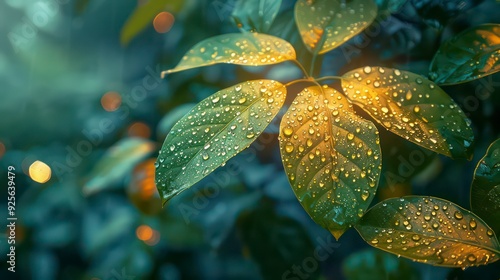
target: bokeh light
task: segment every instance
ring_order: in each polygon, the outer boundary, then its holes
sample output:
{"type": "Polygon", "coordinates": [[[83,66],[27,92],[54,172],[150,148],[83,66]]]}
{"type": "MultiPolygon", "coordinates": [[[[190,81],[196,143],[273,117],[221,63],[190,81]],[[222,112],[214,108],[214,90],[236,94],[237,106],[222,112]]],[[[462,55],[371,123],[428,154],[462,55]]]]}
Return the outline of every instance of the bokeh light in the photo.
{"type": "Polygon", "coordinates": [[[115,111],[120,107],[121,103],[121,97],[119,93],[117,92],[111,91],[104,94],[101,99],[101,104],[104,109],[105,110],[109,112],[115,111]]]}
{"type": "Polygon", "coordinates": [[[131,124],[128,129],[128,134],[130,137],[134,137],[149,138],[151,135],[151,131],[150,127],[146,124],[141,122],[136,122],[132,124],[131,124]]]}
{"type": "Polygon", "coordinates": [[[140,225],[136,230],[136,234],[138,238],[139,239],[143,241],[144,241],[148,240],[153,237],[153,229],[147,225],[140,225]]]}
{"type": "Polygon", "coordinates": [[[29,170],[29,175],[33,181],[40,183],[44,183],[51,179],[51,169],[48,165],[41,161],[37,160],[30,165],[29,170]]]}
{"type": "Polygon", "coordinates": [[[2,158],[6,151],[6,149],[5,145],[1,142],[0,143],[0,159],[2,158]]]}
{"type": "Polygon", "coordinates": [[[175,19],[173,15],[171,13],[167,12],[159,12],[161,13],[157,14],[153,21],[153,25],[155,30],[159,33],[166,33],[170,30],[174,23],[175,19]]]}

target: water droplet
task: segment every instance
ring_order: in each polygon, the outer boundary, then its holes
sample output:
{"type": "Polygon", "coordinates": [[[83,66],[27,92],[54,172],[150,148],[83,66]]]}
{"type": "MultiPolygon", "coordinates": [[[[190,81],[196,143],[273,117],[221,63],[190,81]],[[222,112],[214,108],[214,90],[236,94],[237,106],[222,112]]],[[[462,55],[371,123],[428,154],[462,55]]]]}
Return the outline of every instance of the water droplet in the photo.
{"type": "Polygon", "coordinates": [[[417,84],[422,84],[423,82],[423,80],[422,79],[417,77],[415,81],[416,81],[417,84]]]}
{"type": "Polygon", "coordinates": [[[293,129],[290,127],[285,127],[283,130],[283,132],[284,136],[289,137],[291,137],[293,133],[293,129]]]}
{"type": "Polygon", "coordinates": [[[354,134],[350,133],[347,134],[347,139],[349,140],[353,140],[354,138],[354,134]]]}
{"type": "Polygon", "coordinates": [[[285,151],[288,153],[292,153],[294,149],[293,145],[291,143],[287,143],[285,146],[285,151]]]}
{"type": "Polygon", "coordinates": [[[458,220],[459,220],[463,219],[463,215],[460,211],[456,211],[454,214],[454,217],[458,220]]]}
{"type": "Polygon", "coordinates": [[[400,76],[401,74],[400,70],[396,69],[395,68],[394,73],[396,76],[400,76]]]}
{"type": "Polygon", "coordinates": [[[374,239],[370,242],[373,244],[378,244],[379,241],[376,239],[374,239]]]}
{"type": "Polygon", "coordinates": [[[253,132],[249,132],[246,136],[249,140],[250,139],[256,136],[255,135],[253,132]]]}
{"type": "Polygon", "coordinates": [[[372,69],[370,66],[367,66],[363,68],[364,73],[368,74],[371,73],[372,69]]]}
{"type": "Polygon", "coordinates": [[[174,151],[175,150],[175,146],[173,145],[171,146],[170,147],[170,151],[174,151]]]}
{"type": "Polygon", "coordinates": [[[374,87],[376,88],[380,87],[380,83],[377,81],[376,80],[373,84],[374,87]]]}
{"type": "Polygon", "coordinates": [[[215,103],[219,102],[220,98],[218,97],[216,97],[212,99],[212,102],[215,103]]]}
{"type": "Polygon", "coordinates": [[[494,235],[492,230],[487,230],[487,232],[486,232],[489,237],[492,237],[494,235]]]}
{"type": "Polygon", "coordinates": [[[415,106],[414,108],[414,112],[417,113],[420,111],[420,107],[419,106],[415,106]]]}
{"type": "Polygon", "coordinates": [[[361,196],[362,200],[365,201],[369,198],[370,193],[366,190],[363,190],[361,196]]]}
{"type": "Polygon", "coordinates": [[[205,150],[209,149],[211,145],[210,144],[206,144],[204,147],[205,150]]]}
{"type": "Polygon", "coordinates": [[[474,220],[476,219],[471,219],[469,223],[469,226],[471,230],[472,230],[476,229],[477,225],[476,221],[474,220]]]}
{"type": "Polygon", "coordinates": [[[415,234],[413,235],[412,236],[412,240],[416,242],[420,240],[421,238],[419,235],[415,234]]]}
{"type": "MultiPolygon", "coordinates": [[[[235,86],[235,91],[239,92],[242,88],[242,85],[240,84],[235,86]]],[[[244,99],[243,97],[242,99],[244,99]]]]}
{"type": "Polygon", "coordinates": [[[207,153],[203,153],[202,157],[204,161],[205,160],[208,160],[209,159],[209,155],[207,153]]]}
{"type": "Polygon", "coordinates": [[[242,104],[246,102],[246,98],[244,97],[243,97],[238,100],[239,104],[242,104]]]}
{"type": "Polygon", "coordinates": [[[476,262],[477,258],[474,254],[470,254],[467,256],[467,260],[470,262],[476,262]]]}

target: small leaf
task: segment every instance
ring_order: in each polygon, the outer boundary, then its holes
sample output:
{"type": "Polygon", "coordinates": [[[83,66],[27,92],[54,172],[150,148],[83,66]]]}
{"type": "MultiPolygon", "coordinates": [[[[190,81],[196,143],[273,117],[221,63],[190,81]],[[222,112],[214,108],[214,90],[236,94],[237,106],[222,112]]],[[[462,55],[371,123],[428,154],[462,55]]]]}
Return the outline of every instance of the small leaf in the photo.
{"type": "Polygon", "coordinates": [[[233,18],[237,19],[239,23],[238,27],[246,31],[259,32],[266,33],[271,26],[280,8],[281,0],[238,0],[236,4],[232,13],[233,18]]]}
{"type": "Polygon", "coordinates": [[[477,79],[500,71],[500,24],[484,24],[466,30],[443,43],[435,55],[430,66],[430,70],[429,77],[437,83],[448,85],[462,83],[477,79]]]}
{"type": "Polygon", "coordinates": [[[255,80],[238,84],[232,87],[221,90],[199,103],[173,127],[163,144],[156,163],[156,184],[164,203],[200,180],[218,167],[250,145],[257,137],[266,128],[282,107],[286,96],[286,88],[281,83],[270,80],[255,80]]]}
{"type": "Polygon", "coordinates": [[[473,213],[453,203],[440,198],[416,196],[407,196],[400,198],[394,198],[383,201],[374,206],[363,216],[355,227],[364,239],[371,245],[382,250],[421,262],[439,266],[458,267],[464,267],[483,265],[499,260],[500,246],[491,228],[473,213]]]}
{"type": "Polygon", "coordinates": [[[350,71],[342,76],[342,86],[348,98],[360,107],[390,131],[402,137],[423,147],[454,158],[465,158],[470,159],[472,155],[471,147],[474,137],[470,121],[454,101],[440,88],[430,81],[414,73],[387,68],[367,66],[350,71]]]}
{"type": "Polygon", "coordinates": [[[484,157],[479,161],[474,173],[474,177],[471,188],[471,209],[491,226],[496,233],[500,233],[500,139],[496,139],[489,147],[484,157]]]}
{"type": "Polygon", "coordinates": [[[306,211],[316,223],[329,230],[337,239],[362,216],[375,195],[380,175],[381,165],[381,156],[378,133],[374,124],[357,116],[348,102],[341,94],[331,88],[322,88],[314,86],[305,89],[299,94],[281,121],[280,130],[280,151],[285,170],[296,196],[306,211]]]}
{"type": "Polygon", "coordinates": [[[252,66],[257,66],[275,64],[288,60],[294,60],[296,56],[294,48],[286,41],[274,36],[255,33],[233,33],[216,36],[209,38],[197,44],[186,53],[179,64],[173,69],[162,72],[162,75],[194,68],[221,63],[225,63],[252,66]]]}
{"type": "Polygon", "coordinates": [[[350,255],[343,261],[342,268],[347,280],[364,280],[369,279],[380,280],[384,279],[389,280],[407,279],[408,280],[417,280],[421,279],[419,271],[409,263],[409,261],[381,251],[370,248],[350,255]]]}
{"type": "Polygon", "coordinates": [[[397,12],[406,4],[407,0],[375,0],[376,3],[378,7],[379,14],[384,13],[395,13],[397,12]]]}
{"type": "Polygon", "coordinates": [[[122,28],[120,35],[120,41],[122,45],[126,45],[136,36],[145,29],[148,25],[152,24],[154,17],[159,13],[163,11],[168,10],[173,13],[180,11],[186,1],[176,0],[149,0],[144,4],[139,6],[133,11],[131,15],[127,20],[122,28]]]}
{"type": "Polygon", "coordinates": [[[126,174],[129,173],[136,164],[145,158],[157,148],[154,142],[141,138],[125,138],[114,144],[99,161],[88,176],[91,179],[83,186],[83,191],[87,196],[109,187],[116,183],[118,180],[123,179],[126,174]]]}
{"type": "Polygon", "coordinates": [[[339,46],[353,37],[358,34],[372,23],[377,14],[377,5],[371,0],[354,0],[350,1],[330,0],[318,0],[314,1],[308,0],[298,0],[295,5],[295,19],[303,41],[310,52],[315,53],[322,54],[331,50],[339,46]]]}

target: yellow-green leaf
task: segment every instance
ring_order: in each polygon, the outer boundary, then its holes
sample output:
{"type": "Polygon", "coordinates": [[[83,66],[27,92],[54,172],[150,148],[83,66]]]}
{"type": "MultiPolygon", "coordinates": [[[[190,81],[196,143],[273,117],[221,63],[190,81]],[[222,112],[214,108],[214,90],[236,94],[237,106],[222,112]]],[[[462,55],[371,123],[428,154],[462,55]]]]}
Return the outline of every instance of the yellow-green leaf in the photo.
{"type": "Polygon", "coordinates": [[[461,267],[484,265],[499,260],[500,245],[492,229],[475,214],[453,203],[440,198],[416,196],[408,196],[400,198],[394,198],[382,201],[367,211],[355,227],[364,239],[371,245],[382,250],[421,262],[438,266],[461,267]]]}
{"type": "Polygon", "coordinates": [[[486,76],[500,71],[500,24],[484,24],[466,30],[443,43],[435,55],[430,66],[430,70],[429,77],[439,84],[456,84],[466,82],[486,76]]]}
{"type": "Polygon", "coordinates": [[[235,5],[232,14],[233,19],[235,20],[239,28],[246,31],[267,33],[280,9],[281,4],[281,0],[238,0],[235,5]]]}
{"type": "Polygon", "coordinates": [[[139,6],[135,9],[127,20],[122,28],[120,35],[120,40],[121,44],[126,45],[136,36],[142,31],[149,25],[151,24],[155,16],[159,13],[163,11],[167,10],[171,12],[178,12],[182,8],[185,1],[181,0],[149,0],[144,4],[139,6]]]}
{"type": "Polygon", "coordinates": [[[164,142],[156,162],[156,184],[164,203],[177,194],[185,190],[203,178],[231,158],[246,148],[262,133],[282,107],[286,96],[286,87],[280,83],[272,80],[255,80],[238,84],[232,87],[221,90],[197,104],[192,110],[174,125],[164,142]]]}
{"type": "Polygon", "coordinates": [[[474,177],[471,188],[471,209],[489,224],[497,234],[500,233],[500,139],[496,139],[489,147],[484,157],[479,161],[474,173],[474,177]]]}
{"type": "Polygon", "coordinates": [[[288,60],[294,60],[296,56],[293,46],[284,40],[270,35],[255,33],[231,33],[212,37],[202,41],[190,49],[175,68],[163,72],[162,75],[194,68],[221,63],[225,63],[252,66],[257,66],[275,64],[288,60]]]}
{"type": "MultiPolygon", "coordinates": [[[[131,171],[135,165],[157,149],[157,145],[153,142],[149,140],[141,138],[124,138],[116,143],[111,147],[108,150],[95,166],[88,177],[89,179],[85,184],[83,189],[84,194],[89,195],[93,194],[113,186],[118,180],[123,179],[125,175],[131,171]]],[[[76,161],[81,160],[78,154],[70,156],[76,161]]]]}
{"type": "Polygon", "coordinates": [[[381,155],[379,143],[378,132],[374,124],[357,116],[346,98],[332,88],[313,86],[305,89],[299,94],[281,121],[279,139],[281,156],[288,179],[296,196],[306,211],[316,223],[329,230],[337,239],[360,218],[368,207],[374,196],[378,185],[381,167],[381,155]]]}
{"type": "Polygon", "coordinates": [[[321,54],[327,52],[339,46],[353,37],[358,34],[372,23],[377,14],[377,5],[371,0],[354,0],[350,1],[332,0],[298,0],[295,5],[295,19],[303,41],[310,52],[321,54]]]}
{"type": "Polygon", "coordinates": [[[360,107],[390,131],[402,137],[423,147],[454,158],[465,158],[470,159],[472,155],[471,147],[474,137],[469,120],[455,102],[440,88],[432,82],[414,73],[387,68],[367,66],[350,71],[342,76],[342,86],[348,98],[360,107]]]}

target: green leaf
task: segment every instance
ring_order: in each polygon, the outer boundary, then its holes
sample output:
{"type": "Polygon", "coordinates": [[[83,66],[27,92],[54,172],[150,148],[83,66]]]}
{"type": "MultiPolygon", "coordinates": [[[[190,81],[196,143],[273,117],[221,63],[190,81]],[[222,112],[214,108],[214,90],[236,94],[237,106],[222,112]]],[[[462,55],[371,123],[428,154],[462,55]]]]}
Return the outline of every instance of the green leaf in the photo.
{"type": "Polygon", "coordinates": [[[363,280],[367,279],[376,280],[395,280],[399,279],[414,280],[421,279],[418,270],[408,263],[409,261],[378,250],[368,249],[350,255],[345,259],[342,265],[342,269],[345,275],[347,280],[363,280]]]}
{"type": "Polygon", "coordinates": [[[252,66],[257,66],[275,64],[288,60],[294,60],[296,57],[294,47],[284,40],[270,35],[254,33],[233,33],[216,36],[209,38],[197,44],[186,53],[179,64],[173,69],[162,72],[162,75],[194,68],[221,63],[225,63],[252,66]]]}
{"type": "Polygon", "coordinates": [[[429,77],[438,84],[447,85],[462,83],[477,79],[500,71],[500,24],[484,24],[466,30],[443,43],[435,55],[430,66],[429,72],[429,77]]]}
{"type": "MultiPolygon", "coordinates": [[[[249,212],[242,214],[238,220],[238,231],[245,246],[248,250],[252,258],[260,267],[262,278],[267,280],[284,279],[299,279],[292,276],[296,273],[291,267],[302,266],[305,258],[314,256],[314,245],[304,227],[295,220],[287,217],[278,216],[271,207],[266,205],[249,212]]],[[[320,270],[316,269],[313,271],[309,270],[307,274],[307,279],[318,279],[320,270]]]]}
{"type": "Polygon", "coordinates": [[[239,28],[247,31],[267,33],[273,22],[280,8],[282,0],[241,0],[237,1],[234,9],[232,15],[235,20],[239,28]]]}
{"type": "Polygon", "coordinates": [[[367,66],[350,71],[342,76],[342,86],[348,98],[360,107],[390,131],[402,137],[423,147],[454,158],[472,158],[472,151],[471,146],[474,140],[474,136],[469,120],[455,102],[440,88],[430,81],[414,73],[387,68],[367,66]]]}
{"type": "Polygon", "coordinates": [[[245,82],[222,90],[205,99],[199,103],[173,127],[163,144],[156,162],[156,184],[164,203],[177,194],[187,189],[250,145],[272,120],[276,115],[282,106],[286,97],[286,87],[278,82],[270,80],[255,80],[245,82]]]}
{"type": "Polygon", "coordinates": [[[383,201],[374,206],[363,216],[355,227],[364,239],[371,245],[382,250],[421,262],[438,266],[459,267],[464,267],[483,265],[499,260],[500,246],[491,228],[473,213],[453,203],[440,198],[416,196],[407,196],[400,198],[394,198],[383,201]]]}
{"type": "Polygon", "coordinates": [[[120,41],[122,45],[126,45],[136,36],[142,31],[149,25],[152,24],[153,18],[159,13],[163,11],[168,10],[171,12],[178,12],[182,8],[185,1],[177,0],[149,0],[144,4],[139,6],[133,11],[131,15],[127,20],[122,28],[120,35],[120,41]]]}
{"type": "Polygon", "coordinates": [[[354,0],[350,1],[332,0],[318,0],[314,1],[308,0],[298,0],[295,5],[295,19],[303,41],[310,52],[315,53],[322,54],[331,50],[339,46],[361,32],[372,23],[377,14],[377,5],[371,0],[354,0]]]}
{"type": "Polygon", "coordinates": [[[489,147],[484,157],[479,161],[474,173],[474,177],[471,188],[471,209],[491,226],[496,233],[500,233],[500,139],[496,139],[489,147]]]}
{"type": "Polygon", "coordinates": [[[83,187],[83,191],[87,196],[103,190],[114,185],[118,180],[123,179],[126,174],[130,173],[134,166],[149,155],[157,148],[155,143],[146,139],[140,138],[125,138],[114,144],[99,161],[88,176],[90,179],[83,187]]]}
{"type": "Polygon", "coordinates": [[[378,132],[374,124],[357,116],[354,112],[350,104],[343,95],[331,88],[322,88],[314,86],[305,89],[299,94],[281,121],[280,130],[280,151],[285,170],[296,196],[306,211],[316,223],[329,230],[337,239],[362,216],[375,195],[380,175],[381,165],[381,155],[379,143],[378,132]]]}
{"type": "Polygon", "coordinates": [[[407,1],[408,0],[375,0],[376,4],[377,4],[379,13],[394,13],[399,11],[404,5],[407,1]]]}

